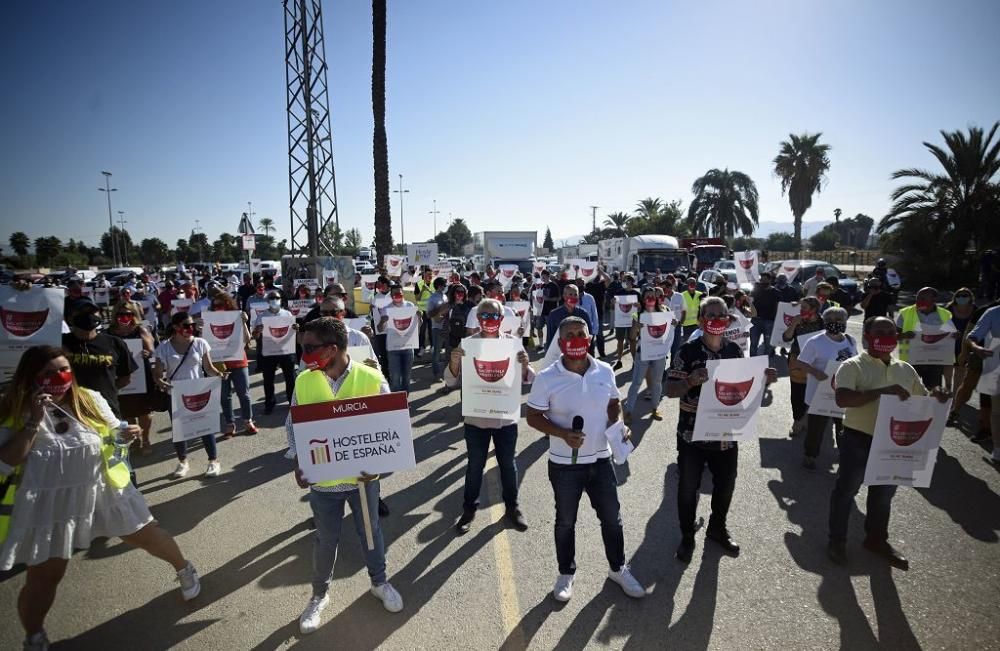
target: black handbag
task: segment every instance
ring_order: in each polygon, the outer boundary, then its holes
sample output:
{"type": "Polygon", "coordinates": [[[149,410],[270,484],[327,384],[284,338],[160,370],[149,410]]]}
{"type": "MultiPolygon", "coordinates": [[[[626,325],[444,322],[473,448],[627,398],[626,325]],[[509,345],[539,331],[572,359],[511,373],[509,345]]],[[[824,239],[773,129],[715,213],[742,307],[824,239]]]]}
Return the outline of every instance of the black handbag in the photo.
{"type": "MultiPolygon", "coordinates": [[[[172,406],[172,402],[170,393],[164,391],[158,386],[154,384],[153,390],[149,396],[152,411],[157,412],[169,412],[172,406]]],[[[183,364],[193,345],[193,341],[185,352],[180,361],[168,380],[168,382],[172,382],[172,380],[183,364]]]]}

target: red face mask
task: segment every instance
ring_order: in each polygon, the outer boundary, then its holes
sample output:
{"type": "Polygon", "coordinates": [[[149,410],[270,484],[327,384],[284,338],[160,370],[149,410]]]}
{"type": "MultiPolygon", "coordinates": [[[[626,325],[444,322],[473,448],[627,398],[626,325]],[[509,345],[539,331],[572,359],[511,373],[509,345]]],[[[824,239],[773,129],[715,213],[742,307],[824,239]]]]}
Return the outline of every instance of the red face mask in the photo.
{"type": "Polygon", "coordinates": [[[895,334],[888,336],[876,336],[871,338],[871,347],[874,352],[882,354],[887,354],[895,350],[898,344],[898,338],[895,334]]]}
{"type": "Polygon", "coordinates": [[[730,322],[729,318],[724,317],[722,318],[717,318],[709,319],[705,322],[704,329],[705,332],[711,335],[722,335],[728,327],[730,322]]]}
{"type": "Polygon", "coordinates": [[[559,339],[559,346],[563,355],[571,359],[581,359],[587,357],[590,340],[591,338],[584,336],[574,337],[564,339],[559,339]]]}
{"type": "Polygon", "coordinates": [[[42,376],[38,381],[39,388],[44,392],[56,397],[61,397],[69,390],[72,385],[73,377],[72,371],[59,371],[55,373],[42,376]]]}
{"type": "Polygon", "coordinates": [[[396,304],[400,304],[403,302],[403,298],[402,294],[392,294],[391,297],[392,302],[396,304]]]}
{"type": "Polygon", "coordinates": [[[800,310],[800,315],[803,320],[810,320],[814,317],[815,313],[815,312],[811,311],[803,310],[801,312],[800,310]]]}
{"type": "Polygon", "coordinates": [[[324,359],[322,348],[311,352],[303,352],[301,358],[309,370],[323,369],[327,366],[331,358],[324,359]]]}
{"type": "Polygon", "coordinates": [[[455,301],[459,303],[464,302],[465,300],[465,294],[463,293],[457,293],[453,296],[455,296],[455,301]]]}
{"type": "Polygon", "coordinates": [[[648,307],[655,307],[656,303],[657,303],[656,299],[646,299],[644,304],[648,307]]]}
{"type": "Polygon", "coordinates": [[[131,316],[123,315],[116,318],[117,323],[122,326],[127,326],[132,325],[133,321],[133,317],[131,316]]]}
{"type": "Polygon", "coordinates": [[[564,299],[565,306],[571,310],[575,308],[579,304],[579,299],[574,297],[568,297],[564,299]]]}
{"type": "Polygon", "coordinates": [[[477,318],[481,329],[484,333],[492,335],[496,334],[500,331],[502,320],[500,319],[487,319],[477,318]]]}
{"type": "Polygon", "coordinates": [[[916,306],[919,310],[924,311],[929,311],[933,307],[934,303],[931,301],[924,300],[916,301],[916,306]]]}
{"type": "Polygon", "coordinates": [[[265,292],[263,287],[260,287],[256,289],[256,295],[259,296],[263,296],[265,292]]]}
{"type": "Polygon", "coordinates": [[[817,295],[816,297],[818,301],[821,305],[827,302],[828,298],[826,295],[817,295]]]}
{"type": "Polygon", "coordinates": [[[694,292],[696,289],[696,285],[694,284],[688,284],[687,287],[689,291],[690,292],[694,292]]]}

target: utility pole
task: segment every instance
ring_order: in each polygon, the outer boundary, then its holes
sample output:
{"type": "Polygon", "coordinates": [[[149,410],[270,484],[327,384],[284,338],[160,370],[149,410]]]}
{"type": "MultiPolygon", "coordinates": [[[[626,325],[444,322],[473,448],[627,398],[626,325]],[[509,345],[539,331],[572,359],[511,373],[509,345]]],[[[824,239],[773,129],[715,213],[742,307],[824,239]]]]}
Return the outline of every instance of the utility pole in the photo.
{"type": "Polygon", "coordinates": [[[403,218],[403,193],[409,193],[409,189],[404,190],[402,182],[403,175],[399,173],[399,189],[392,192],[399,194],[400,210],[400,218],[401,230],[400,243],[405,245],[404,219],[403,218]]]}
{"type": "Polygon", "coordinates": [[[128,221],[124,219],[124,211],[119,211],[116,212],[119,216],[119,224],[120,228],[119,233],[121,240],[120,248],[123,267],[128,264],[127,251],[127,246],[125,236],[125,225],[128,221]]]}
{"type": "Polygon", "coordinates": [[[110,179],[112,173],[105,171],[100,172],[106,177],[106,188],[98,188],[98,190],[106,192],[108,205],[109,227],[109,237],[111,240],[113,263],[114,268],[119,266],[117,244],[113,229],[114,226],[113,221],[111,203],[111,192],[117,191],[117,188],[110,188],[110,179]]]}
{"type": "Polygon", "coordinates": [[[592,211],[592,232],[597,232],[596,223],[596,210],[600,207],[595,205],[591,205],[590,207],[592,211]]]}
{"type": "MultiPolygon", "coordinates": [[[[201,229],[200,224],[200,220],[195,219],[196,225],[194,229],[192,229],[192,238],[195,233],[199,232],[203,233],[203,229],[201,229]]],[[[201,242],[201,238],[199,238],[199,262],[204,262],[203,257],[203,248],[201,242]]]]}
{"type": "Polygon", "coordinates": [[[434,199],[433,202],[434,209],[428,213],[433,215],[433,229],[432,240],[437,234],[436,223],[436,219],[439,212],[436,207],[436,199],[434,199]]]}

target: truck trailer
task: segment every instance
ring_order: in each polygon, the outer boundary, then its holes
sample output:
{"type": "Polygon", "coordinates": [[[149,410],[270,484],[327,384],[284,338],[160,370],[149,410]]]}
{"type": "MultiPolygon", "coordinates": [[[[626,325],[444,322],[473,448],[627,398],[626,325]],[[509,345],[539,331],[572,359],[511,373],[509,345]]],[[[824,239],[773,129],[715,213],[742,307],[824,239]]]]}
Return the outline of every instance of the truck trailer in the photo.
{"type": "Polygon", "coordinates": [[[474,234],[475,253],[483,255],[480,271],[489,266],[496,268],[502,264],[516,264],[521,274],[526,277],[531,277],[533,270],[533,262],[537,245],[537,231],[489,231],[474,234]]]}
{"type": "Polygon", "coordinates": [[[681,248],[676,238],[668,235],[649,234],[630,237],[602,240],[599,244],[599,261],[605,265],[609,271],[628,271],[634,273],[656,272],[671,273],[687,266],[687,252],[681,248]]]}

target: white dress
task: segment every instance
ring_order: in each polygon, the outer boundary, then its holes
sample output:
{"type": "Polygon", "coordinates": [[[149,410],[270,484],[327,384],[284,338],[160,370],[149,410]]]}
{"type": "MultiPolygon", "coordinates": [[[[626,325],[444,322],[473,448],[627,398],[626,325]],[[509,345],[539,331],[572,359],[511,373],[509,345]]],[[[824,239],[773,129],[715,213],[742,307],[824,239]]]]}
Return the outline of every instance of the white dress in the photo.
{"type": "MultiPolygon", "coordinates": [[[[65,434],[57,434],[54,429],[59,420],[51,414],[62,414],[51,408],[40,426],[28,457],[22,465],[23,471],[17,488],[9,532],[0,549],[0,571],[10,570],[16,564],[36,565],[52,558],[69,559],[75,549],[86,549],[97,537],[119,537],[135,533],[154,520],[142,495],[130,482],[123,490],[114,489],[105,481],[99,434],[68,419],[63,419],[70,427],[65,434]]],[[[109,426],[116,428],[120,422],[101,395],[88,390],[109,426]]],[[[10,428],[0,427],[0,446],[13,435],[10,428]]],[[[7,475],[14,469],[0,462],[0,474],[7,475]]]]}

